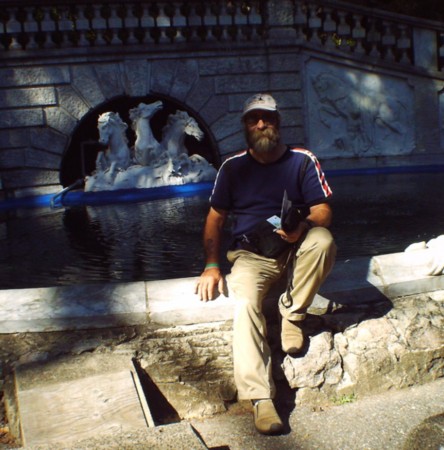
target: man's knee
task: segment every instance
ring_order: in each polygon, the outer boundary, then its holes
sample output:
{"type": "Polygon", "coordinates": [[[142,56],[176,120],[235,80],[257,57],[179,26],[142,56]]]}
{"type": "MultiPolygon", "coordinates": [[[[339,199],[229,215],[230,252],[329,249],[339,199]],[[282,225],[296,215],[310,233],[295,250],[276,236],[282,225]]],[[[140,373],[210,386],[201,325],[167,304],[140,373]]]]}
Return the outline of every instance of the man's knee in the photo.
{"type": "Polygon", "coordinates": [[[319,227],[314,227],[308,234],[303,245],[301,247],[301,251],[304,248],[314,250],[320,253],[336,255],[336,247],[333,236],[327,228],[319,227]]]}

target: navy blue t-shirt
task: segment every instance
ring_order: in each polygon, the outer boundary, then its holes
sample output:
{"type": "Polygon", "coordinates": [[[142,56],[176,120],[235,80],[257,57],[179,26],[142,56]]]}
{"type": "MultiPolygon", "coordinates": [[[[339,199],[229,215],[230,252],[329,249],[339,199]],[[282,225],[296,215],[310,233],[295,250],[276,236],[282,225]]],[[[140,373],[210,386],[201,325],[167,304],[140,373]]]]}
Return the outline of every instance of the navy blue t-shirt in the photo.
{"type": "Polygon", "coordinates": [[[210,199],[210,205],[215,208],[229,211],[234,215],[233,230],[233,236],[238,237],[249,232],[260,222],[274,215],[280,216],[282,201],[285,189],[294,206],[305,208],[328,201],[332,194],[318,160],[309,150],[296,148],[287,150],[280,159],[270,164],[262,164],[255,160],[247,150],[226,160],[219,169],[210,199]]]}

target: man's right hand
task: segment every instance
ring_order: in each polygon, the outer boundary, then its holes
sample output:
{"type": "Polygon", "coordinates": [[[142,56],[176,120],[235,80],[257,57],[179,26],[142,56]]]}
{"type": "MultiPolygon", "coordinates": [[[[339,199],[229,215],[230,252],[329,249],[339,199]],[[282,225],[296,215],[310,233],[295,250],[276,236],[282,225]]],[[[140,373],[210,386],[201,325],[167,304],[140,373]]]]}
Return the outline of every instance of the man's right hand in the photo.
{"type": "Polygon", "coordinates": [[[224,288],[224,279],[221,273],[219,268],[209,268],[204,271],[197,282],[195,293],[199,295],[200,300],[206,302],[212,300],[218,296],[214,294],[217,287],[219,294],[223,294],[224,288]]]}

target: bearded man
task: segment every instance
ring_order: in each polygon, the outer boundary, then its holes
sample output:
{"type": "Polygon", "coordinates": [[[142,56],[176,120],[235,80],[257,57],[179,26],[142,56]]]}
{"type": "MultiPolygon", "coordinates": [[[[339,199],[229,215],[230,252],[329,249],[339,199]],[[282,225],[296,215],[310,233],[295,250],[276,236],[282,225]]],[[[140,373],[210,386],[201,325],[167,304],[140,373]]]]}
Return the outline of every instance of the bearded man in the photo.
{"type": "Polygon", "coordinates": [[[333,217],[329,203],[332,193],[318,160],[310,151],[285,145],[280,138],[280,114],[275,100],[270,94],[256,94],[245,101],[242,117],[248,149],[226,160],[220,167],[210,199],[210,207],[204,229],[205,268],[198,281],[196,291],[202,301],[209,301],[224,290],[224,280],[219,263],[223,227],[229,213],[233,216],[233,242],[227,254],[228,261],[233,265],[226,279],[229,295],[235,298],[236,307],[233,328],[233,354],[234,378],[240,400],[251,400],[253,404],[254,423],[259,433],[276,434],[283,432],[283,425],[273,403],[276,389],[272,374],[271,353],[267,338],[266,321],[262,311],[263,301],[271,286],[284,276],[288,277],[287,288],[276,302],[281,316],[281,342],[283,351],[290,354],[301,352],[304,348],[303,321],[315,295],[333,266],[336,254],[336,246],[328,228],[333,217]]]}

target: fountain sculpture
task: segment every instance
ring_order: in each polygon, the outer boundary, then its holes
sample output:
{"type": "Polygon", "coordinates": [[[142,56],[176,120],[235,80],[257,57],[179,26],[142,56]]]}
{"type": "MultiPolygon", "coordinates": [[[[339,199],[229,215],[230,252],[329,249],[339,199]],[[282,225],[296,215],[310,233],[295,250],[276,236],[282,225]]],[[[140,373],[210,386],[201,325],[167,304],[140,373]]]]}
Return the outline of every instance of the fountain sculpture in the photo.
{"type": "Polygon", "coordinates": [[[205,158],[196,154],[189,156],[184,142],[186,134],[200,140],[205,136],[194,118],[190,117],[185,111],[178,111],[168,116],[168,120],[162,131],[162,137],[160,143],[155,137],[151,129],[150,118],[164,106],[160,100],[150,104],[140,103],[137,107],[130,110],[129,115],[136,138],[134,145],[130,147],[126,136],[127,124],[123,122],[118,113],[108,112],[101,114],[98,119],[99,142],[107,147],[105,151],[100,151],[96,160],[96,169],[90,176],[85,177],[85,191],[100,191],[139,188],[148,188],[172,185],[176,185],[206,181],[214,181],[216,174],[216,170],[205,158]]]}

